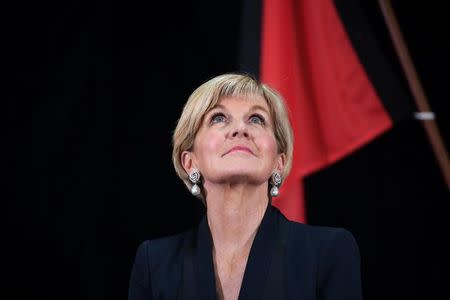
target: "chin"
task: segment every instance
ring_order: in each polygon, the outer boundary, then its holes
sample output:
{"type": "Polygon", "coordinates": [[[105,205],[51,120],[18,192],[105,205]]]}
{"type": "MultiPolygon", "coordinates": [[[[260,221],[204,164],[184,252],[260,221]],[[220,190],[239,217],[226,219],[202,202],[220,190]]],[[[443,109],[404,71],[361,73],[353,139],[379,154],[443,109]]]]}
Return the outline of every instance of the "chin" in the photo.
{"type": "Polygon", "coordinates": [[[261,183],[265,182],[268,177],[266,174],[259,171],[258,172],[249,170],[229,170],[222,172],[219,176],[220,178],[219,182],[228,183],[244,183],[246,182],[251,183],[261,183]]]}

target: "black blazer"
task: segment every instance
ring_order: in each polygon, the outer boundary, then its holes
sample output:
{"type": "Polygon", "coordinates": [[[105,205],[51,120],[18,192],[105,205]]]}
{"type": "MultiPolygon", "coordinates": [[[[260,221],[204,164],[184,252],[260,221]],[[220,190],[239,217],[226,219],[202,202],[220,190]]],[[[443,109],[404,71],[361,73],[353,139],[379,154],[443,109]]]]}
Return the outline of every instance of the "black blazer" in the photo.
{"type": "MultiPolygon", "coordinates": [[[[266,211],[251,248],[240,291],[239,300],[272,299],[325,299],[358,300],[362,298],[359,248],[353,236],[347,229],[307,225],[290,221],[284,217],[278,209],[270,205],[266,211]]],[[[212,239],[205,215],[199,225],[191,230],[176,235],[145,241],[138,247],[130,278],[128,296],[128,300],[161,299],[217,299],[212,253],[212,239]]]]}

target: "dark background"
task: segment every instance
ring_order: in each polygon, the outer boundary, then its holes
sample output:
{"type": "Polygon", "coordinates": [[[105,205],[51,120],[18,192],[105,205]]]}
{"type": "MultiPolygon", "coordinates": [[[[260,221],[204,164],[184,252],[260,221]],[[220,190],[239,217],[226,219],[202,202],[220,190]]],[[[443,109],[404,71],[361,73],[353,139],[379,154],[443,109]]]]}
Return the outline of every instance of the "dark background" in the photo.
{"type": "MultiPolygon", "coordinates": [[[[1,299],[12,293],[14,299],[126,299],[129,275],[136,248],[141,241],[181,231],[197,222],[204,210],[176,176],[171,163],[171,134],[186,98],[197,85],[217,74],[237,70],[239,53],[240,2],[185,1],[175,2],[143,2],[75,1],[11,2],[4,11],[3,72],[7,79],[3,92],[7,105],[7,128],[5,144],[6,185],[3,198],[6,226],[2,241],[4,284],[1,299]]],[[[346,227],[355,234],[361,249],[365,299],[434,299],[444,292],[444,257],[448,255],[445,215],[449,196],[429,142],[420,122],[411,118],[398,124],[390,131],[336,164],[304,179],[309,223],[346,227]]],[[[447,147],[449,142],[448,89],[450,54],[448,17],[443,5],[398,1],[394,7],[423,85],[447,147]]],[[[368,18],[382,20],[374,0],[367,3],[368,18]]],[[[381,35],[386,33],[381,22],[374,22],[381,35]]],[[[386,52],[392,47],[386,43],[386,52]]]]}

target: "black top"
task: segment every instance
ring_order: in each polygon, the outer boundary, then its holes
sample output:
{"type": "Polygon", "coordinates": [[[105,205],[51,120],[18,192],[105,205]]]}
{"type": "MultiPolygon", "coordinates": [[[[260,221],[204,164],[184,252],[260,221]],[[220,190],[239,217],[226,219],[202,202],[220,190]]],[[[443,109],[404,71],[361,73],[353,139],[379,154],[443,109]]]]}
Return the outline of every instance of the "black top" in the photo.
{"type": "MultiPolygon", "coordinates": [[[[270,205],[266,211],[251,248],[240,291],[239,300],[249,299],[323,299],[362,300],[360,262],[360,256],[358,246],[352,234],[347,229],[307,225],[290,221],[284,217],[278,209],[270,205]]],[[[130,277],[128,300],[159,299],[217,299],[212,253],[212,239],[205,214],[200,224],[191,230],[176,235],[145,241],[138,248],[130,277]]]]}

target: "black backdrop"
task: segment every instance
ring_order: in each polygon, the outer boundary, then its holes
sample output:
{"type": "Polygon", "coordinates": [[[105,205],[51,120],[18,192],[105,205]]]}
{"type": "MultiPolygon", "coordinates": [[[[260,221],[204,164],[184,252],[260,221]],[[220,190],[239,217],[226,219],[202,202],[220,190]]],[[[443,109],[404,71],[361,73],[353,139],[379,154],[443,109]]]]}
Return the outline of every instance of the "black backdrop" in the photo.
{"type": "MultiPolygon", "coordinates": [[[[126,299],[129,273],[136,248],[142,240],[178,232],[196,223],[204,210],[176,177],[171,164],[171,133],[186,98],[197,85],[214,75],[238,69],[240,1],[177,3],[82,1],[48,2],[11,2],[5,10],[3,44],[4,73],[8,79],[3,90],[7,105],[6,164],[6,187],[4,191],[6,230],[2,239],[4,284],[1,299],[11,292],[14,299],[126,299]]],[[[445,220],[448,193],[424,130],[418,121],[411,119],[398,124],[395,128],[340,162],[305,179],[309,223],[347,227],[355,234],[361,249],[365,299],[433,299],[444,290],[444,241],[448,239],[445,220]]],[[[394,6],[447,147],[449,139],[449,115],[446,109],[450,45],[445,8],[406,1],[394,6]]]]}

